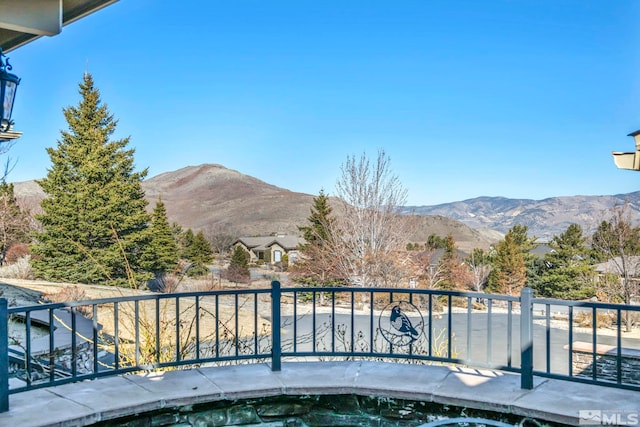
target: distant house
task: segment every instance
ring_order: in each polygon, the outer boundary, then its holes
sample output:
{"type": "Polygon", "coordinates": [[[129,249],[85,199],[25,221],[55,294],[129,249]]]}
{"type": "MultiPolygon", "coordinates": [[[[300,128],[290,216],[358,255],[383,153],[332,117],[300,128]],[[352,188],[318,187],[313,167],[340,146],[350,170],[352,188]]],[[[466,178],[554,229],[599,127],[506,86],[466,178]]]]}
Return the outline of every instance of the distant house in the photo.
{"type": "Polygon", "coordinates": [[[544,258],[547,253],[555,252],[555,250],[550,247],[549,244],[545,243],[540,243],[536,245],[537,246],[528,252],[541,258],[544,258]]]}
{"type": "MultiPolygon", "coordinates": [[[[626,266],[625,267],[629,275],[630,289],[632,303],[636,304],[640,303],[639,299],[640,297],[640,256],[627,256],[625,262],[626,266]]],[[[619,276],[619,280],[623,280],[621,276],[622,260],[619,256],[602,263],[600,263],[595,265],[595,271],[601,276],[607,274],[611,274],[619,276]]]]}
{"type": "Polygon", "coordinates": [[[289,264],[295,263],[299,259],[300,255],[298,249],[299,245],[305,242],[302,238],[296,236],[282,235],[277,235],[273,236],[241,237],[234,242],[233,247],[240,246],[249,254],[249,263],[263,262],[269,264],[276,264],[282,262],[286,254],[289,264]]]}
{"type": "MultiPolygon", "coordinates": [[[[596,264],[595,267],[596,272],[600,274],[614,274],[619,275],[622,262],[622,260],[619,256],[602,263],[596,264]]],[[[625,262],[626,260],[626,268],[629,274],[633,278],[640,278],[640,256],[627,256],[625,262]]]]}

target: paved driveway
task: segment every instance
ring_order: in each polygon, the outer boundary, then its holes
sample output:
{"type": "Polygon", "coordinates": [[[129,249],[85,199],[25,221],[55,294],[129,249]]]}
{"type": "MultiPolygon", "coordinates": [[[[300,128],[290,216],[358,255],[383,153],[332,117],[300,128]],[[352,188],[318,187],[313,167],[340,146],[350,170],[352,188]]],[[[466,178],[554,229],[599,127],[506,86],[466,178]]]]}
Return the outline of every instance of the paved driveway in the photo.
{"type": "MultiPolygon", "coordinates": [[[[451,347],[453,357],[469,361],[469,365],[507,366],[510,356],[513,367],[520,367],[520,316],[516,312],[512,316],[510,353],[508,342],[508,317],[506,313],[492,313],[490,320],[487,313],[472,313],[470,322],[471,340],[468,346],[468,317],[466,313],[452,313],[451,326],[453,336],[451,347]]],[[[332,342],[331,334],[332,316],[327,313],[315,313],[316,349],[332,350],[332,346],[336,351],[349,350],[351,343],[351,315],[339,313],[335,314],[335,327],[337,331],[337,339],[332,342]]],[[[563,347],[569,343],[568,329],[559,327],[551,327],[549,331],[550,359],[550,373],[568,374],[569,370],[568,350],[563,347]]],[[[357,348],[368,348],[372,331],[378,348],[388,347],[379,331],[379,313],[373,316],[360,314],[354,316],[353,329],[357,348]]],[[[534,317],[534,370],[547,371],[546,343],[547,333],[543,317],[534,317]]],[[[296,351],[312,351],[314,319],[311,314],[299,315],[295,333],[297,340],[296,351]]],[[[449,320],[446,314],[433,319],[432,329],[434,347],[439,347],[439,353],[445,356],[447,349],[446,338],[449,320]]],[[[283,340],[292,340],[294,336],[293,316],[283,316],[283,340]]],[[[592,333],[585,333],[583,329],[574,328],[573,341],[592,341],[592,333]]],[[[598,333],[597,344],[617,345],[615,335],[606,335],[598,333]]],[[[421,338],[413,347],[426,346],[427,341],[428,321],[425,317],[421,338]]],[[[631,338],[623,338],[623,346],[640,350],[640,340],[631,338]]],[[[411,316],[412,323],[417,324],[421,321],[415,316],[411,316]]]]}

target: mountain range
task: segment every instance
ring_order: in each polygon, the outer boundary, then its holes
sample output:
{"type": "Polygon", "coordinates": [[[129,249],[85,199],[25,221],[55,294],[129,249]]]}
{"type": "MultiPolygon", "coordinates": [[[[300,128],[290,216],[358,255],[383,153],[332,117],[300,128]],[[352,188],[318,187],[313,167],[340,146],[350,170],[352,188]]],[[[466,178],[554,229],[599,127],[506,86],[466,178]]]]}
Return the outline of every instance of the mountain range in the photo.
{"type": "MultiPolygon", "coordinates": [[[[164,202],[170,222],[207,233],[222,231],[239,236],[271,235],[276,233],[299,234],[298,227],[306,224],[315,195],[289,191],[215,163],[181,168],[175,171],[163,173],[143,181],[142,185],[151,210],[159,198],[164,202]]],[[[415,233],[412,242],[423,244],[432,233],[443,237],[451,233],[460,249],[468,251],[475,247],[487,248],[498,241],[515,224],[528,225],[530,236],[536,236],[543,241],[563,232],[572,223],[578,223],[587,232],[597,226],[615,204],[628,203],[633,217],[640,217],[640,192],[610,196],[587,196],[557,197],[541,200],[513,199],[498,197],[483,197],[432,206],[405,206],[404,212],[413,223],[415,233]]],[[[15,194],[20,205],[36,213],[39,208],[39,201],[46,196],[35,181],[14,182],[15,194]]]]}
{"type": "Polygon", "coordinates": [[[475,229],[488,229],[505,233],[516,224],[528,226],[529,235],[537,237],[540,242],[549,241],[555,235],[561,234],[573,223],[580,225],[585,235],[590,235],[602,221],[610,219],[612,207],[626,205],[628,214],[634,219],[640,218],[640,191],[626,194],[595,196],[576,196],[554,197],[541,200],[521,199],[513,199],[501,197],[480,197],[467,200],[431,206],[423,206],[405,207],[404,211],[422,215],[440,215],[457,220],[475,229]]]}

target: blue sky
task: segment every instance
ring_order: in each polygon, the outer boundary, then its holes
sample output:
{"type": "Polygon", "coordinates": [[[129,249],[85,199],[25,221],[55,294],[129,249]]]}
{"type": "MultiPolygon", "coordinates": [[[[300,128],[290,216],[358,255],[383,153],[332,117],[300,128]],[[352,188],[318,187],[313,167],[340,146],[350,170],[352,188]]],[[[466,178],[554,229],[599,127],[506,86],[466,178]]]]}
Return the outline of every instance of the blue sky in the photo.
{"type": "Polygon", "coordinates": [[[16,129],[25,133],[8,154],[17,163],[8,179],[14,182],[44,177],[51,163],[45,148],[55,146],[65,124],[61,108],[79,103],[77,87],[85,71],[91,72],[106,104],[120,122],[115,137],[130,136],[138,169],[149,167],[149,177],[190,165],[217,163],[293,191],[316,194],[322,189],[333,194],[341,165],[349,155],[375,157],[381,148],[390,156],[393,170],[408,191],[408,205],[432,205],[483,196],[540,199],[557,196],[618,194],[640,190],[640,173],[615,169],[610,151],[634,151],[634,141],[625,135],[640,128],[640,2],[633,0],[502,0],[332,1],[194,0],[176,3],[164,0],[123,0],[67,27],[56,37],[45,37],[6,54],[21,79],[13,115],[16,129]]]}

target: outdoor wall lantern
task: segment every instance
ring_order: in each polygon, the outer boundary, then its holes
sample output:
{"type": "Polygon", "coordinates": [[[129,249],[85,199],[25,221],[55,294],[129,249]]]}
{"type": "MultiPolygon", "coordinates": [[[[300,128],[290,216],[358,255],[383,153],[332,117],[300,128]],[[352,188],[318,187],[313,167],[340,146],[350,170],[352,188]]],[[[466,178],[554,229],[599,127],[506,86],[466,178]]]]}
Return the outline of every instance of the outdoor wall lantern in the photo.
{"type": "Polygon", "coordinates": [[[11,117],[17,87],[20,81],[20,78],[14,74],[7,72],[13,69],[12,67],[0,48],[0,128],[0,132],[10,132],[13,124],[11,117]]]}
{"type": "Polygon", "coordinates": [[[614,162],[617,167],[621,169],[633,170],[640,171],[640,130],[628,134],[628,136],[634,137],[636,148],[636,152],[612,152],[614,162]]]}

